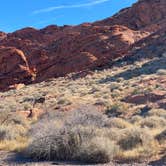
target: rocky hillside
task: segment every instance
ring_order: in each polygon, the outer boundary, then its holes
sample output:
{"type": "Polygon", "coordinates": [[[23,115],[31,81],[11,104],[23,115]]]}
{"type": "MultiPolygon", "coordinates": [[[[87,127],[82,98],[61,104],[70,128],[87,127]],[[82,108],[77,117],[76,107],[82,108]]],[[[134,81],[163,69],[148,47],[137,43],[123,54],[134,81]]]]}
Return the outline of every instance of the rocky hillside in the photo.
{"type": "Polygon", "coordinates": [[[118,58],[133,56],[142,57],[143,55],[150,56],[154,54],[158,56],[163,55],[166,51],[165,45],[166,45],[166,0],[140,0],[130,8],[124,9],[112,17],[104,20],[93,23],[86,23],[76,26],[66,26],[60,27],[53,25],[47,27],[39,30],[32,28],[25,28],[12,33],[6,34],[0,31],[0,90],[5,90],[9,88],[17,86],[20,83],[28,84],[43,81],[49,78],[63,76],[69,73],[95,69],[99,67],[106,66],[114,61],[118,58]]]}

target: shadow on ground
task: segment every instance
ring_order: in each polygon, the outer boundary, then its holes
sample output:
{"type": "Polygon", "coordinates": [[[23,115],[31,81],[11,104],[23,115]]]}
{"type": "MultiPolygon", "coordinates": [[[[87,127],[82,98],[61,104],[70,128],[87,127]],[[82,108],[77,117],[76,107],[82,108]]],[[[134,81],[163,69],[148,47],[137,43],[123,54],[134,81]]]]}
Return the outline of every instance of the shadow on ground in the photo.
{"type": "Polygon", "coordinates": [[[166,58],[164,57],[165,58],[156,59],[146,63],[140,67],[138,68],[130,69],[126,71],[120,73],[111,77],[106,77],[108,78],[102,79],[98,82],[101,83],[103,83],[115,81],[119,78],[122,78],[126,80],[133,79],[131,78],[142,76],[140,75],[144,75],[155,74],[158,70],[163,69],[165,69],[166,71],[166,58]]]}
{"type": "Polygon", "coordinates": [[[166,155],[164,156],[160,159],[156,161],[150,162],[149,165],[152,166],[166,166],[166,155]]]}
{"type": "MultiPolygon", "coordinates": [[[[85,165],[85,163],[75,162],[69,162],[65,161],[67,162],[53,161],[44,161],[32,160],[23,156],[22,154],[16,153],[18,154],[13,153],[9,153],[5,156],[7,157],[3,160],[4,164],[10,165],[13,166],[18,166],[16,165],[23,166],[48,166],[61,165],[65,166],[63,165],[85,165]]],[[[0,165],[1,166],[1,162],[0,165]]]]}

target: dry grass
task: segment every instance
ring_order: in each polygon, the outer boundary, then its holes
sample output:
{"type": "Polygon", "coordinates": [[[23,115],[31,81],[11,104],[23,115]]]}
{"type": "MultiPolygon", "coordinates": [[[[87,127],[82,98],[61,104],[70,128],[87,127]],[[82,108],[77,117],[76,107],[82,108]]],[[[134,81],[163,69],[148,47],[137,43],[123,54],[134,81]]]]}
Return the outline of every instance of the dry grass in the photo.
{"type": "Polygon", "coordinates": [[[0,141],[0,150],[7,151],[11,151],[20,152],[26,148],[28,144],[28,138],[24,137],[19,137],[21,138],[18,138],[14,140],[8,140],[0,141]]]}
{"type": "Polygon", "coordinates": [[[147,117],[141,120],[140,122],[140,126],[144,128],[146,127],[151,128],[164,128],[166,125],[166,119],[161,117],[155,116],[149,116],[151,117],[147,117]]]}
{"type": "Polygon", "coordinates": [[[126,120],[119,118],[111,118],[109,121],[108,126],[112,128],[114,128],[123,129],[132,127],[132,125],[128,122],[126,120]]]}
{"type": "Polygon", "coordinates": [[[16,151],[20,151],[24,148],[26,147],[28,138],[26,134],[29,128],[28,126],[28,122],[22,117],[11,112],[0,112],[0,146],[0,150],[16,151]]]}
{"type": "MultiPolygon", "coordinates": [[[[118,100],[118,104],[124,104],[119,101],[127,95],[131,93],[137,93],[138,90],[145,91],[149,88],[154,89],[160,89],[163,87],[156,87],[152,85],[152,87],[148,86],[143,87],[139,83],[139,81],[147,80],[149,78],[154,78],[158,79],[161,76],[154,74],[144,75],[137,77],[131,77],[131,79],[125,79],[117,75],[131,70],[131,72],[135,70],[137,66],[133,67],[133,65],[125,65],[127,66],[116,67],[106,70],[101,71],[97,71],[92,74],[85,77],[74,80],[67,78],[63,78],[53,79],[49,81],[27,86],[17,91],[13,90],[5,93],[0,93],[4,101],[0,101],[0,109],[7,111],[26,110],[30,109],[35,98],[45,97],[46,101],[44,105],[38,103],[37,107],[42,108],[48,108],[63,107],[67,105],[71,105],[79,103],[84,104],[94,104],[102,101],[103,105],[107,107],[108,106],[112,106],[116,105],[118,100]],[[14,99],[16,95],[16,100],[14,99]]],[[[140,66],[149,62],[151,60],[146,60],[139,62],[140,66]]],[[[130,104],[125,104],[127,108],[127,106],[131,107],[130,104]]]]}
{"type": "Polygon", "coordinates": [[[155,104],[147,102],[143,105],[132,104],[124,102],[124,98],[129,95],[148,93],[154,90],[160,90],[165,91],[165,82],[158,82],[165,78],[164,59],[162,63],[156,59],[145,59],[142,61],[138,61],[135,65],[131,64],[125,65],[120,64],[109,69],[100,71],[95,71],[91,74],[83,78],[73,79],[74,74],[71,74],[67,77],[54,79],[37,84],[26,86],[18,91],[12,90],[4,93],[0,93],[1,100],[0,101],[0,150],[15,150],[20,151],[26,148],[26,154],[32,157],[39,159],[56,160],[54,159],[65,160],[78,160],[84,162],[96,163],[101,162],[107,162],[113,159],[123,161],[128,160],[132,161],[146,159],[159,154],[161,147],[165,145],[166,109],[157,108],[155,104]],[[24,118],[16,114],[16,112],[30,110],[34,100],[40,98],[45,98],[45,102],[36,104],[35,107],[45,110],[49,113],[42,116],[39,121],[28,121],[24,118]],[[58,112],[67,108],[78,108],[82,106],[85,108],[77,109],[72,112],[58,112]],[[142,115],[141,110],[145,107],[150,105],[150,110],[142,115]],[[153,78],[155,82],[151,84],[145,84],[153,78]],[[154,71],[154,62],[157,68],[163,69],[154,71]],[[103,111],[96,111],[96,107],[101,109],[103,111]]]}

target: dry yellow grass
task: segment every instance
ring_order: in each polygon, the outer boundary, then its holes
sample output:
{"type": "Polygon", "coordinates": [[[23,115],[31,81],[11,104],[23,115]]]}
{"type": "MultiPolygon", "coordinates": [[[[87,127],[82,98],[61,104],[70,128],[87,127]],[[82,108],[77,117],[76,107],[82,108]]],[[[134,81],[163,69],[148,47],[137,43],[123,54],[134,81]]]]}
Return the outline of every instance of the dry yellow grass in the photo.
{"type": "Polygon", "coordinates": [[[18,139],[14,140],[0,141],[0,150],[7,151],[11,151],[20,152],[27,147],[28,143],[28,138],[20,137],[21,138],[16,138],[18,139]]]}
{"type": "MultiPolygon", "coordinates": [[[[41,97],[45,97],[45,104],[38,103],[35,107],[45,110],[48,112],[55,112],[67,107],[73,107],[81,105],[85,105],[102,106],[103,112],[109,116],[109,120],[106,124],[107,128],[97,129],[102,136],[106,136],[114,145],[120,147],[118,153],[113,157],[123,160],[136,160],[150,157],[159,153],[163,146],[165,146],[165,142],[160,143],[155,138],[165,130],[166,118],[165,109],[158,109],[151,103],[147,103],[140,105],[127,103],[122,100],[127,96],[139,94],[148,93],[154,90],[159,90],[166,91],[164,82],[163,84],[157,81],[165,77],[165,72],[161,71],[155,72],[148,74],[145,72],[150,71],[150,67],[142,67],[154,60],[155,59],[146,59],[135,64],[136,65],[115,66],[110,69],[99,71],[92,72],[94,73],[83,78],[71,79],[74,74],[70,74],[68,77],[53,79],[49,81],[27,86],[17,91],[13,90],[0,94],[3,100],[0,100],[0,114],[4,116],[0,116],[0,125],[11,126],[20,132],[20,136],[10,140],[4,140],[0,141],[0,150],[19,151],[27,147],[29,138],[26,135],[27,131],[34,125],[38,123],[38,119],[32,120],[27,123],[25,119],[20,118],[16,113],[17,110],[23,111],[31,109],[33,104],[34,99],[37,99],[41,97]],[[121,147],[119,142],[120,138],[126,138],[130,136],[134,133],[129,130],[138,128],[141,132],[147,129],[146,134],[152,136],[151,144],[148,147],[146,144],[135,146],[126,150],[121,147]],[[145,114],[141,115],[141,110],[149,104],[154,107],[145,114]],[[158,83],[152,84],[147,86],[145,83],[152,78],[158,83]],[[5,113],[9,113],[10,118],[4,121],[6,116],[5,113]],[[124,137],[124,130],[128,131],[124,137]]],[[[59,119],[54,120],[54,125],[59,127],[63,125],[64,117],[58,115],[59,119]]],[[[133,142],[133,137],[129,137],[133,142]]],[[[102,144],[102,148],[106,148],[102,144]]]]}

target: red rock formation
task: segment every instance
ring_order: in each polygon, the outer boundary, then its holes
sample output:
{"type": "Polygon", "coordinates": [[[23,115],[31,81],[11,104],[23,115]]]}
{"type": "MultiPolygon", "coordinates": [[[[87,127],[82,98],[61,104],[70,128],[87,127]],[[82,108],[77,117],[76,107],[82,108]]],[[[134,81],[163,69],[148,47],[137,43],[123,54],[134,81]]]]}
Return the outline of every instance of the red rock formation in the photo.
{"type": "Polygon", "coordinates": [[[5,33],[0,31],[0,40],[4,39],[6,36],[6,34],[5,33]]]}
{"type": "Polygon", "coordinates": [[[156,102],[160,100],[165,99],[166,94],[165,91],[153,91],[151,92],[146,94],[142,93],[144,94],[131,95],[127,96],[124,101],[128,103],[139,104],[147,104],[149,102],[156,102]]]}
{"type": "MultiPolygon", "coordinates": [[[[91,23],[86,23],[76,26],[66,26],[60,27],[52,25],[40,30],[32,28],[27,28],[8,34],[0,32],[0,90],[8,88],[11,85],[22,83],[27,84],[33,82],[39,82],[49,78],[63,76],[71,72],[77,72],[90,69],[93,69],[97,67],[102,66],[117,58],[133,54],[133,48],[139,47],[139,48],[147,50],[154,45],[162,45],[166,44],[166,41],[164,37],[166,29],[166,0],[140,0],[130,8],[124,9],[117,14],[110,18],[90,24],[91,23]]],[[[165,47],[164,46],[162,51],[160,46],[160,53],[166,52],[165,47]]]]}
{"type": "Polygon", "coordinates": [[[118,13],[112,17],[101,21],[96,22],[95,25],[115,25],[115,24],[119,25],[123,25],[133,30],[137,30],[144,29],[144,28],[148,30],[156,31],[156,27],[157,29],[163,26],[162,25],[161,23],[166,19],[166,1],[164,0],[139,0],[138,3],[135,4],[130,8],[123,9],[118,13]]]}
{"type": "Polygon", "coordinates": [[[4,89],[10,86],[12,84],[10,83],[15,84],[24,81],[24,79],[26,79],[30,81],[32,76],[32,73],[28,65],[28,63],[26,59],[26,57],[22,51],[13,47],[5,47],[1,46],[0,49],[0,85],[0,89],[4,89]]]}

